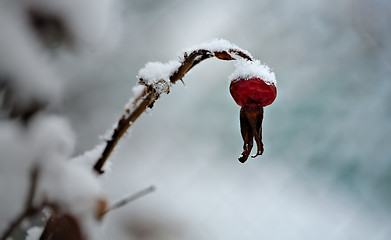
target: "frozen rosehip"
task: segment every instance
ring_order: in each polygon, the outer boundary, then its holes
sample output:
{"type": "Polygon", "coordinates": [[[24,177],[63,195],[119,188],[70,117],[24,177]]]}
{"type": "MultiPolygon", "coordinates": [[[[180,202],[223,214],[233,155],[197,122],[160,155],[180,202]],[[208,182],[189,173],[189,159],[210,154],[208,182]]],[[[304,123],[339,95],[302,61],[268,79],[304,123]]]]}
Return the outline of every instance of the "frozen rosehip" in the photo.
{"type": "Polygon", "coordinates": [[[243,151],[239,161],[243,163],[247,160],[253,146],[253,139],[255,139],[257,146],[257,153],[253,157],[263,154],[264,148],[262,141],[262,132],[263,108],[264,107],[271,104],[275,99],[277,95],[277,89],[275,84],[267,82],[257,77],[253,77],[251,78],[237,78],[231,81],[230,88],[230,92],[236,103],[241,106],[240,115],[240,125],[242,137],[244,142],[243,151]]]}
{"type": "Polygon", "coordinates": [[[252,78],[250,79],[236,79],[231,82],[230,88],[230,92],[235,101],[239,106],[252,105],[260,105],[264,107],[271,104],[275,99],[277,94],[277,90],[275,85],[264,81],[259,78],[252,78]]]}

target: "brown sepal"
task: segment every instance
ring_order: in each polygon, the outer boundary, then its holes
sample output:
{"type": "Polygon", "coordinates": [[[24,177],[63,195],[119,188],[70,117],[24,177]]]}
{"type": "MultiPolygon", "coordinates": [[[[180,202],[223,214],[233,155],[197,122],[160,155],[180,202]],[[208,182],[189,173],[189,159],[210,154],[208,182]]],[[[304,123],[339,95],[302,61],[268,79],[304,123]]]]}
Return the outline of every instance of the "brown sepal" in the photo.
{"type": "Polygon", "coordinates": [[[215,57],[221,60],[234,60],[234,58],[228,53],[224,51],[220,51],[222,52],[216,52],[214,53],[215,57]]]}
{"type": "Polygon", "coordinates": [[[239,162],[244,163],[247,159],[251,152],[253,145],[253,139],[255,139],[257,146],[257,152],[252,158],[262,154],[264,150],[264,147],[262,141],[262,132],[263,108],[261,105],[254,105],[252,106],[243,106],[240,111],[240,125],[242,137],[244,142],[242,155],[239,158],[239,162]]]}

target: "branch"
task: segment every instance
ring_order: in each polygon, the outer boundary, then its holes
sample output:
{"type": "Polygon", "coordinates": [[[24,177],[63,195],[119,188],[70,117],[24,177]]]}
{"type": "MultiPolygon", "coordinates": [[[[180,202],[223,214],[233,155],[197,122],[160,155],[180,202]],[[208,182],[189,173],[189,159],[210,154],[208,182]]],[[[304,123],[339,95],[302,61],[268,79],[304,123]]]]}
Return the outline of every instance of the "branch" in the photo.
{"type": "MultiPolygon", "coordinates": [[[[221,60],[234,60],[238,57],[251,61],[253,60],[251,56],[243,50],[233,45],[231,45],[224,50],[211,50],[206,48],[193,50],[190,54],[185,53],[181,62],[178,68],[174,70],[167,80],[163,79],[159,80],[156,84],[149,82],[149,79],[139,79],[139,83],[147,86],[144,90],[134,101],[131,108],[127,108],[117,124],[117,127],[114,129],[110,139],[106,141],[106,146],[102,154],[94,166],[94,170],[99,174],[105,173],[102,169],[105,163],[120,139],[128,129],[148,107],[151,108],[156,100],[160,97],[161,92],[156,89],[156,85],[162,82],[167,83],[167,85],[176,83],[178,80],[182,80],[186,73],[190,71],[195,66],[208,58],[215,57],[221,60]]],[[[165,92],[168,93],[168,86],[165,92]]]]}
{"type": "Polygon", "coordinates": [[[138,199],[156,190],[154,186],[151,186],[147,188],[122,199],[115,203],[110,207],[105,210],[102,215],[103,215],[111,211],[124,206],[129,203],[138,199]]]}
{"type": "Polygon", "coordinates": [[[44,205],[38,206],[40,207],[35,207],[33,206],[33,202],[36,192],[38,179],[39,177],[39,168],[36,166],[34,166],[30,174],[30,181],[29,192],[28,192],[25,204],[25,208],[23,212],[13,220],[9,226],[3,234],[0,239],[5,240],[12,235],[12,234],[15,230],[23,221],[25,219],[33,216],[39,212],[43,209],[44,205]]]}
{"type": "Polygon", "coordinates": [[[127,130],[138,117],[145,111],[147,107],[153,103],[156,99],[153,98],[154,92],[153,87],[150,92],[144,91],[143,96],[141,100],[137,102],[137,105],[134,110],[130,113],[130,111],[126,111],[125,113],[118,122],[117,126],[114,130],[112,134],[111,139],[106,142],[106,146],[101,156],[94,166],[94,168],[100,175],[104,172],[102,168],[104,164],[110,155],[120,139],[126,132],[127,130]]]}

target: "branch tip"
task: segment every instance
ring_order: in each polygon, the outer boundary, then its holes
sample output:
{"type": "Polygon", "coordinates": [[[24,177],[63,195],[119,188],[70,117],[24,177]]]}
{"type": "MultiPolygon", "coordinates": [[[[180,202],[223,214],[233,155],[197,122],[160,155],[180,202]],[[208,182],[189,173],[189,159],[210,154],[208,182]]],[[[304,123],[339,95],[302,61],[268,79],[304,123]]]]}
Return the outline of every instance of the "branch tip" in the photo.
{"type": "Polygon", "coordinates": [[[155,186],[150,186],[146,188],[133,194],[126,197],[116,202],[110,207],[109,207],[101,214],[103,215],[113,210],[117,209],[126,205],[129,203],[134,201],[146,195],[155,191],[156,190],[155,186]]]}

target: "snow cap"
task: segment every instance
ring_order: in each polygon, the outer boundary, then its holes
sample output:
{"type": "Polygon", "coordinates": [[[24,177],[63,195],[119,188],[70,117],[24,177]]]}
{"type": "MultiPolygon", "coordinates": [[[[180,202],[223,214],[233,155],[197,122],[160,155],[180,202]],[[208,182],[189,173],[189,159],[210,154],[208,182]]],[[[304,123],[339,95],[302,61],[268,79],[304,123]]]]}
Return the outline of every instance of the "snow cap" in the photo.
{"type": "Polygon", "coordinates": [[[258,60],[250,61],[242,59],[238,59],[236,62],[235,67],[236,65],[236,70],[231,74],[229,78],[231,81],[235,81],[237,79],[244,79],[259,78],[263,80],[265,82],[269,84],[273,84],[276,85],[276,78],[274,73],[270,69],[267,65],[263,64],[258,60]]]}

